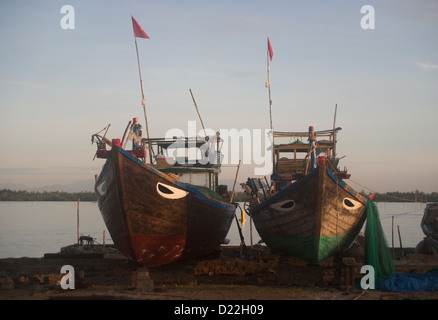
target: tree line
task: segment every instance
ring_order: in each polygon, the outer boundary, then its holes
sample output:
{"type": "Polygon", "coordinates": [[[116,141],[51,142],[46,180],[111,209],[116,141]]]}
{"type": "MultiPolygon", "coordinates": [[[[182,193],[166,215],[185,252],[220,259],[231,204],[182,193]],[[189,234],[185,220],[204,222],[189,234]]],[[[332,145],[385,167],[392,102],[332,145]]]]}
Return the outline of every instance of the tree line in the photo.
{"type": "Polygon", "coordinates": [[[72,193],[56,191],[52,192],[42,191],[44,192],[32,191],[25,191],[23,190],[19,191],[15,191],[7,189],[2,189],[0,192],[0,201],[77,201],[78,199],[81,201],[98,201],[94,192],[78,192],[72,193]]]}
{"type": "MultiPolygon", "coordinates": [[[[427,193],[416,190],[412,192],[394,192],[378,193],[374,196],[373,201],[376,202],[429,202],[438,202],[438,192],[427,193]]],[[[249,196],[243,192],[236,192],[232,200],[238,202],[243,202],[247,200],[249,196]]],[[[364,192],[363,190],[360,194],[367,197],[372,194],[364,192]]],[[[261,200],[264,199],[264,195],[261,193],[259,193],[259,197],[261,200]]]]}
{"type": "MultiPolygon", "coordinates": [[[[77,192],[73,193],[56,191],[52,192],[44,191],[45,192],[31,191],[17,191],[6,189],[2,189],[0,192],[0,201],[77,201],[78,199],[81,201],[89,201],[93,202],[98,200],[94,192],[77,192]]],[[[438,192],[426,193],[417,190],[412,192],[397,192],[377,193],[373,200],[376,202],[438,202],[438,192]]],[[[233,199],[234,202],[245,202],[249,197],[245,192],[235,192],[233,199]]],[[[370,196],[362,191],[361,194],[366,196],[370,196]]],[[[260,199],[264,199],[263,195],[260,194],[260,199]]]]}
{"type": "Polygon", "coordinates": [[[372,201],[379,202],[434,202],[438,202],[438,192],[426,193],[417,190],[413,192],[389,192],[380,194],[378,192],[372,201]]]}

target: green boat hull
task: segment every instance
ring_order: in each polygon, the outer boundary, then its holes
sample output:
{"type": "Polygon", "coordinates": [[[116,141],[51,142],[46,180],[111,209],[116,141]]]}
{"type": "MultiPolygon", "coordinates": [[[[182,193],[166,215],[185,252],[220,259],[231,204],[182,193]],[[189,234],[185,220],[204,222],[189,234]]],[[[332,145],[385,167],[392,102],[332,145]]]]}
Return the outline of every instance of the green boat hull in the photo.
{"type": "MultiPolygon", "coordinates": [[[[313,264],[318,264],[340,251],[338,245],[346,243],[345,237],[316,236],[300,237],[291,237],[273,234],[262,234],[261,237],[267,243],[272,244],[272,248],[278,248],[277,253],[283,254],[281,255],[298,257],[307,262],[313,264]]],[[[353,243],[350,240],[349,244],[353,243]]]]}
{"type": "Polygon", "coordinates": [[[292,184],[280,192],[250,209],[249,213],[260,236],[272,252],[281,254],[285,256],[293,256],[312,264],[316,264],[350,247],[360,231],[366,219],[366,210],[367,200],[342,181],[337,179],[331,172],[321,165],[301,180],[292,184]]]}

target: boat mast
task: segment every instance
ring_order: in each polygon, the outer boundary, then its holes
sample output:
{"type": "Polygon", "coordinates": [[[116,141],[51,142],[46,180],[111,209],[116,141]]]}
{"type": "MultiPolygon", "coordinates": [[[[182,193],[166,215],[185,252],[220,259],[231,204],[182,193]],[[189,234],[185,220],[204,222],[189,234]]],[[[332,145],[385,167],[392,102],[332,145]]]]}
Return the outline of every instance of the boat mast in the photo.
{"type": "Polygon", "coordinates": [[[333,161],[335,160],[336,156],[336,134],[337,132],[336,127],[336,123],[337,107],[337,103],[335,106],[334,120],[333,123],[333,144],[332,157],[333,161]]]}
{"type": "Polygon", "coordinates": [[[309,141],[310,139],[309,146],[309,150],[311,159],[309,160],[311,161],[310,164],[311,170],[315,169],[317,167],[316,160],[316,140],[314,128],[313,126],[309,126],[309,141]]]}
{"type": "MultiPolygon", "coordinates": [[[[138,24],[132,16],[132,20],[134,31],[134,35],[136,50],[138,66],[140,82],[142,97],[142,104],[144,112],[146,128],[148,142],[148,146],[150,159],[150,163],[152,166],[152,154],[150,137],[149,132],[147,116],[145,104],[145,100],[144,89],[141,72],[140,62],[139,57],[137,40],[137,36],[148,39],[150,38],[138,24]]],[[[145,161],[146,163],[146,158],[145,161]]]]}
{"type": "Polygon", "coordinates": [[[272,61],[273,53],[272,47],[268,36],[267,57],[267,70],[268,80],[265,85],[268,89],[269,95],[269,105],[270,123],[270,127],[272,138],[271,136],[272,142],[272,155],[273,175],[275,171],[275,151],[274,138],[274,134],[272,120],[272,103],[270,85],[270,66],[269,62],[272,61]]]}
{"type": "Polygon", "coordinates": [[[270,55],[269,46],[268,44],[267,59],[267,70],[268,80],[266,83],[266,87],[268,88],[269,96],[269,105],[270,123],[270,127],[271,131],[273,130],[272,119],[272,103],[270,85],[270,65],[269,63],[270,59],[270,55]]]}

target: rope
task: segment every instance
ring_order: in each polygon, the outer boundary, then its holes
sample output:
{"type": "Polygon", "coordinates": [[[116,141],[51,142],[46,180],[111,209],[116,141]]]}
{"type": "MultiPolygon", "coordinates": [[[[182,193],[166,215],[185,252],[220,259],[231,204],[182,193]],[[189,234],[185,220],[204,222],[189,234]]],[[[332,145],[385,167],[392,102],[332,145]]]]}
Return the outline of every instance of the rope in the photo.
{"type": "MultiPolygon", "coordinates": [[[[385,194],[385,196],[391,198],[399,200],[403,200],[403,201],[407,202],[418,203],[413,200],[411,200],[394,196],[391,196],[387,194],[385,194]]],[[[400,216],[418,212],[420,210],[413,210],[415,211],[410,211],[395,215],[395,216],[399,217],[400,216]]],[[[372,192],[373,193],[378,193],[366,187],[351,179],[349,179],[349,180],[358,185],[372,192]]],[[[392,216],[382,217],[381,220],[386,220],[384,219],[392,218],[393,214],[392,216]]]]}
{"type": "Polygon", "coordinates": [[[359,183],[355,181],[350,178],[349,180],[354,183],[362,187],[363,188],[367,189],[368,190],[372,192],[370,193],[377,193],[377,192],[359,183]]]}
{"type": "MultiPolygon", "coordinates": [[[[412,202],[414,203],[419,201],[417,201],[408,199],[395,196],[388,195],[386,192],[385,195],[386,197],[398,200],[401,200],[407,202],[412,202]]],[[[349,180],[354,183],[370,191],[372,192],[370,193],[378,193],[378,192],[371,189],[355,181],[350,178],[349,180]]]]}
{"type": "Polygon", "coordinates": [[[393,214],[390,216],[384,217],[380,219],[383,220],[394,217],[399,217],[401,216],[410,214],[419,212],[419,210],[421,214],[423,210],[424,209],[418,210],[417,210],[406,212],[399,214],[393,214]]]}

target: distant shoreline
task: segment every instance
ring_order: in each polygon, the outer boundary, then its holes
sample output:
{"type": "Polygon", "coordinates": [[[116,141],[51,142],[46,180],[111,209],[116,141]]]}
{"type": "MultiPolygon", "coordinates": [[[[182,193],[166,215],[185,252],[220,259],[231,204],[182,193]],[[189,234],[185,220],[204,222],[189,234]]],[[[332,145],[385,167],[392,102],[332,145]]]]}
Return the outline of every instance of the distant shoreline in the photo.
{"type": "Polygon", "coordinates": [[[86,192],[67,192],[53,191],[49,192],[45,191],[44,192],[24,191],[15,191],[7,189],[2,189],[0,192],[0,201],[75,201],[96,202],[97,200],[95,193],[90,191],[86,192]]]}
{"type": "MultiPolygon", "coordinates": [[[[77,201],[96,202],[97,200],[95,193],[90,191],[79,192],[47,191],[40,192],[38,191],[18,191],[6,189],[0,189],[0,201],[77,201]]],[[[418,191],[410,192],[395,192],[377,193],[373,200],[375,202],[417,202],[421,203],[432,202],[438,202],[438,192],[426,193],[418,191]]],[[[243,192],[236,192],[233,199],[237,202],[245,202],[249,197],[243,192]]],[[[361,193],[366,196],[368,194],[361,193]]]]}

